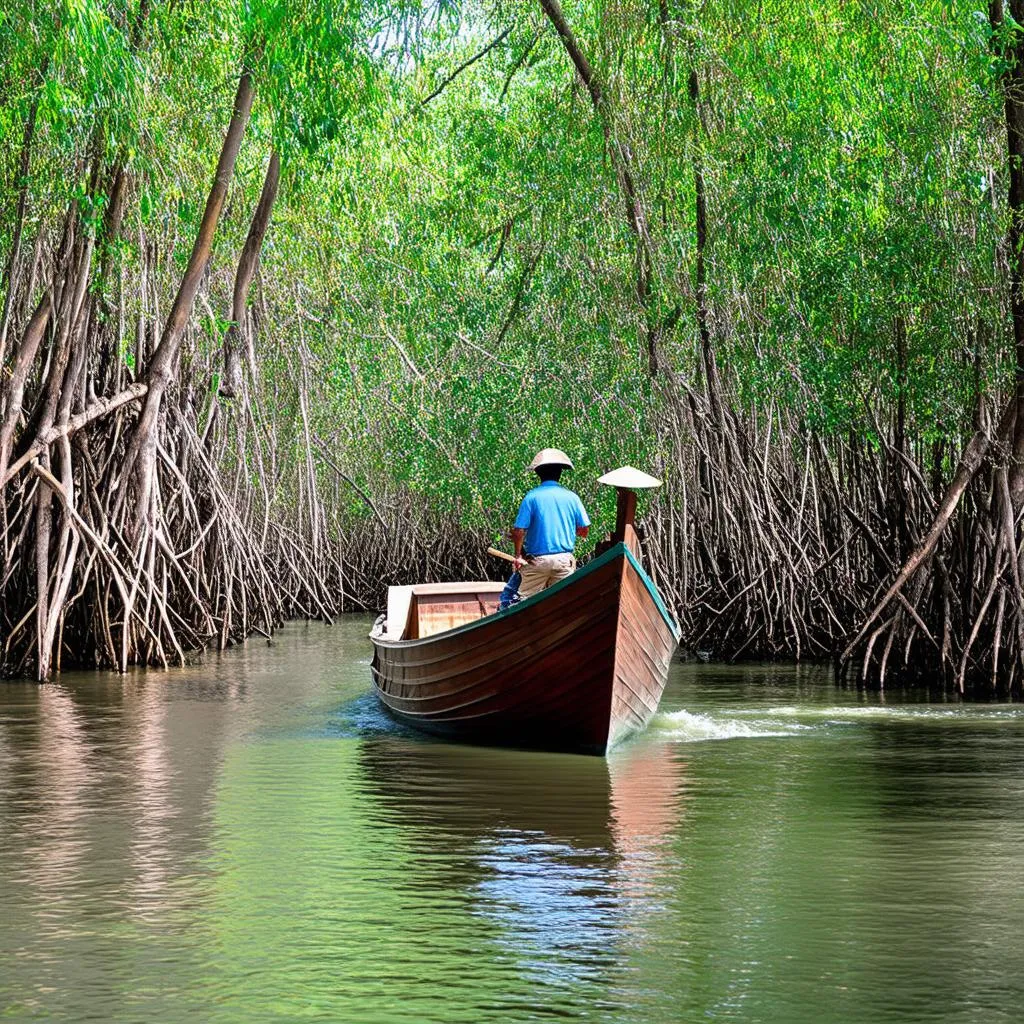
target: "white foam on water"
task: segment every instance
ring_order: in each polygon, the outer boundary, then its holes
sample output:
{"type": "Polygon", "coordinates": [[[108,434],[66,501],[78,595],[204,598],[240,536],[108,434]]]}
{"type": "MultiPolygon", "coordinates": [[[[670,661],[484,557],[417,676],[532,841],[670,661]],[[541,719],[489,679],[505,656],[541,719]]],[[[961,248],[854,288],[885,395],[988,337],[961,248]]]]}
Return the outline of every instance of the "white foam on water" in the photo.
{"type": "Polygon", "coordinates": [[[657,714],[651,724],[651,728],[672,739],[683,742],[696,742],[716,740],[794,736],[813,727],[795,722],[782,722],[768,718],[755,722],[745,721],[732,717],[708,715],[682,710],[657,714]]]}
{"type": "Polygon", "coordinates": [[[956,722],[988,723],[1005,721],[1024,722],[1024,705],[987,705],[955,704],[939,706],[933,705],[876,705],[854,706],[781,706],[768,709],[736,709],[733,713],[744,718],[769,716],[787,721],[795,719],[832,723],[852,723],[868,720],[956,722]]]}
{"type": "Polygon", "coordinates": [[[684,710],[660,713],[653,720],[649,728],[676,742],[695,742],[752,738],[789,737],[811,733],[820,735],[835,729],[853,729],[860,723],[898,721],[927,724],[1024,725],[1024,705],[981,705],[959,704],[940,706],[933,705],[791,706],[735,708],[712,713],[693,712],[684,710]]]}

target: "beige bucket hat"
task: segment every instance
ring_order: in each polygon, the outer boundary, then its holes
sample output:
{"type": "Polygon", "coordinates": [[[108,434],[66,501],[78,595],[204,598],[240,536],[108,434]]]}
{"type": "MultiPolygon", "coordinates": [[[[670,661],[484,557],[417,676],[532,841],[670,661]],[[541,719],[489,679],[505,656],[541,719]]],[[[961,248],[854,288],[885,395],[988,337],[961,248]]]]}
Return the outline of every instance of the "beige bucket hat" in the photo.
{"type": "Polygon", "coordinates": [[[543,465],[560,465],[571,469],[575,467],[567,455],[561,450],[554,448],[546,448],[538,452],[528,468],[531,472],[543,465]]]}

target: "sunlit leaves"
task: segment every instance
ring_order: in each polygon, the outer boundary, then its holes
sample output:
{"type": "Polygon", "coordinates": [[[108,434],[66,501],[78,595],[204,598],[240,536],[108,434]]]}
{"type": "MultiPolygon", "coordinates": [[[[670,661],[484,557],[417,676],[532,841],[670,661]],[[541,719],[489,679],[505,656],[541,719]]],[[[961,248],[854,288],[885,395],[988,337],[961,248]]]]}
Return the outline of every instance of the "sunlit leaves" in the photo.
{"type": "Polygon", "coordinates": [[[1000,82],[1005,44],[1021,30],[1007,21],[994,36],[985,11],[941,0],[793,4],[782,0],[564,0],[565,12],[607,89],[609,135],[535,0],[426,4],[314,0],[235,0],[227,4],[154,3],[141,24],[136,1],[65,0],[49,9],[23,2],[5,5],[0,22],[4,186],[10,195],[26,111],[38,94],[41,132],[32,171],[32,216],[51,225],[72,196],[90,223],[99,223],[105,198],[87,171],[96,152],[126,161],[135,178],[124,245],[152,244],[167,291],[194,232],[241,67],[252,69],[257,98],[217,241],[210,284],[219,317],[272,145],[283,157],[284,181],[262,257],[256,351],[267,395],[285,425],[299,415],[295,384],[304,365],[315,400],[311,418],[360,477],[409,488],[476,524],[504,522],[525,482],[520,470],[537,448],[553,443],[573,452],[584,493],[597,473],[623,461],[648,466],[657,459],[641,335],[646,315],[660,323],[681,312],[663,343],[673,373],[690,384],[697,375],[694,279],[696,162],[703,167],[709,210],[707,282],[718,362],[748,408],[784,403],[815,430],[874,431],[867,410],[890,410],[897,394],[894,324],[907,330],[908,414],[921,437],[970,424],[975,339],[981,338],[984,386],[997,387],[1008,365],[1003,244],[1006,216],[1000,82]],[[654,287],[645,310],[637,302],[637,254],[608,140],[629,146],[652,234],[654,287]],[[451,74],[510,27],[502,42],[450,80],[451,74]],[[695,69],[702,93],[700,119],[686,86],[695,69]]]}

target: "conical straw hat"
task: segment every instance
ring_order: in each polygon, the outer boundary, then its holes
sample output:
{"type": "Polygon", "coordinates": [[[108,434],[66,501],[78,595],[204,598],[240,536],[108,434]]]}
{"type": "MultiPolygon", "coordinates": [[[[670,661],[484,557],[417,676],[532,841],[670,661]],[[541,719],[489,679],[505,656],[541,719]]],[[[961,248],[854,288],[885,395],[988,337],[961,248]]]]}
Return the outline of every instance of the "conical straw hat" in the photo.
{"type": "Polygon", "coordinates": [[[573,464],[567,455],[561,450],[554,448],[545,448],[538,453],[533,460],[528,468],[532,471],[543,465],[560,465],[572,469],[573,464]]]}

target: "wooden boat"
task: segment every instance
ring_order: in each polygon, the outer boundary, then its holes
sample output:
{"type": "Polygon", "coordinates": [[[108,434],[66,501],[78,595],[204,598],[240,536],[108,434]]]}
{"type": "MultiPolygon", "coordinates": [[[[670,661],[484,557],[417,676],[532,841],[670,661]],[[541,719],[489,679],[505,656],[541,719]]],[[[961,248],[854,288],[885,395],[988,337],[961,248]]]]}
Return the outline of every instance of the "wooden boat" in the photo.
{"type": "Polygon", "coordinates": [[[657,710],[680,631],[638,558],[639,547],[633,527],[637,487],[657,486],[659,482],[627,466],[600,479],[619,490],[616,531],[593,559],[567,579],[500,612],[497,608],[503,583],[467,582],[389,588],[388,610],[370,635],[375,651],[371,669],[377,694],[389,712],[420,730],[466,741],[603,755],[626,735],[644,728],[657,710]]]}

